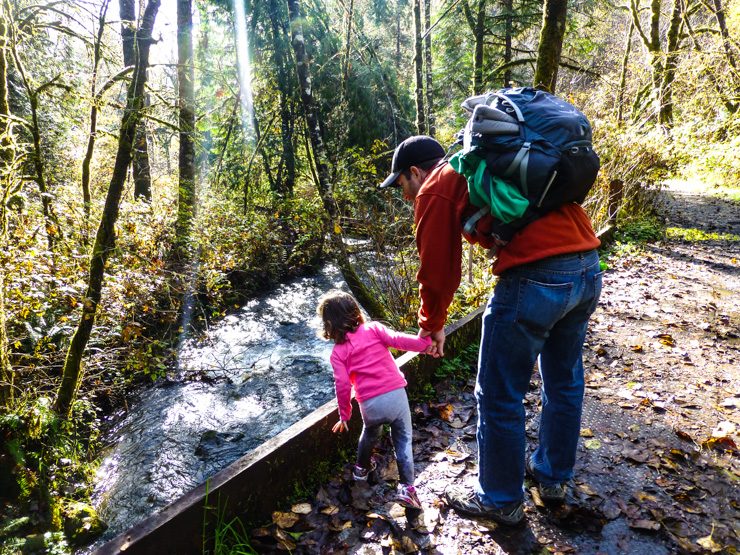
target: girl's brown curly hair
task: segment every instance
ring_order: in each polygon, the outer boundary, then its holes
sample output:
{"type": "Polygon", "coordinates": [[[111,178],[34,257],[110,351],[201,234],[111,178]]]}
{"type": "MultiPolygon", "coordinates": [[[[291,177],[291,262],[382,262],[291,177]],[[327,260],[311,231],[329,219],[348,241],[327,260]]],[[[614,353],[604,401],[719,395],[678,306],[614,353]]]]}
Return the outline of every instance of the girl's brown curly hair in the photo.
{"type": "Polygon", "coordinates": [[[317,309],[317,313],[323,322],[323,329],[320,335],[325,339],[329,339],[338,344],[345,343],[347,333],[356,331],[360,324],[364,322],[358,303],[352,296],[340,290],[331,290],[320,297],[317,309]]]}

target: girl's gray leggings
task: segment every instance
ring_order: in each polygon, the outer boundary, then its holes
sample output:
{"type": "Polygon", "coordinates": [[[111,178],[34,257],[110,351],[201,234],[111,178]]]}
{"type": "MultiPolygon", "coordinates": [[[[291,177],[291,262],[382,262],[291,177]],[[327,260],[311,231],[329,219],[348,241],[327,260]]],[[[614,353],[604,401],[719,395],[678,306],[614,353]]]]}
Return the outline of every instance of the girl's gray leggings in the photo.
{"type": "Polygon", "coordinates": [[[389,424],[391,429],[391,438],[395,451],[401,484],[414,484],[414,467],[412,449],[412,425],[408,399],[405,388],[399,388],[359,403],[360,410],[363,421],[363,427],[358,446],[357,465],[366,468],[370,468],[370,460],[373,448],[376,444],[381,434],[383,424],[389,424]]]}

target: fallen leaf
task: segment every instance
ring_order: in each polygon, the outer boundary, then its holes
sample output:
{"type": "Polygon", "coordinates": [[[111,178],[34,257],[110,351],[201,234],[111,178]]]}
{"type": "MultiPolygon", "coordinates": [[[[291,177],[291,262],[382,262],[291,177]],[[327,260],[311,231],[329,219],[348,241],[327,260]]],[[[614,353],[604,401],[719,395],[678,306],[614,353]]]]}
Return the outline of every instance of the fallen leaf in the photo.
{"type": "Polygon", "coordinates": [[[292,513],[276,511],[272,513],[272,521],[280,528],[289,528],[293,526],[298,521],[300,517],[292,513]]]}
{"type": "Polygon", "coordinates": [[[590,496],[598,496],[598,493],[594,490],[587,484],[583,483],[579,483],[581,484],[578,484],[578,489],[584,493],[590,496]]]}
{"type": "Polygon", "coordinates": [[[688,441],[694,443],[694,439],[687,433],[681,430],[675,430],[675,432],[676,436],[685,441],[688,441]]]}
{"type": "Polygon", "coordinates": [[[660,343],[667,346],[672,347],[676,346],[676,342],[674,338],[669,334],[658,334],[656,337],[659,339],[660,343]]]}
{"type": "Polygon", "coordinates": [[[703,442],[702,443],[702,447],[709,449],[718,448],[727,451],[733,452],[739,450],[734,440],[728,437],[713,437],[703,442]]]}
{"type": "Polygon", "coordinates": [[[401,550],[405,553],[414,553],[418,552],[419,548],[409,536],[405,536],[401,539],[400,546],[401,550]]]}
{"type": "Polygon", "coordinates": [[[590,438],[594,437],[593,431],[589,428],[582,428],[580,432],[580,436],[586,438],[590,438]]]}
{"type": "Polygon", "coordinates": [[[596,439],[591,439],[584,442],[584,446],[588,449],[592,450],[596,450],[601,448],[601,444],[600,440],[596,439]]]}
{"type": "Polygon", "coordinates": [[[637,519],[639,520],[629,521],[628,522],[629,527],[635,529],[652,531],[656,531],[660,529],[660,523],[647,519],[637,519]]]}
{"type": "Polygon", "coordinates": [[[535,506],[539,508],[544,509],[546,506],[540,495],[537,487],[533,487],[529,489],[531,496],[532,500],[535,506]]]}
{"type": "Polygon", "coordinates": [[[340,509],[336,506],[331,505],[321,510],[321,513],[328,515],[333,515],[338,513],[340,509]]]}
{"type": "Polygon", "coordinates": [[[311,512],[312,508],[311,504],[307,503],[300,503],[292,506],[291,509],[292,512],[298,514],[308,514],[311,512]]]}
{"type": "Polygon", "coordinates": [[[450,404],[445,404],[438,407],[438,411],[441,419],[449,423],[453,418],[454,414],[454,407],[450,404]]]}
{"type": "Polygon", "coordinates": [[[635,494],[634,495],[635,499],[640,502],[643,503],[647,501],[657,502],[658,501],[656,497],[655,496],[645,492],[640,491],[635,494]]]}
{"type": "Polygon", "coordinates": [[[621,513],[620,509],[614,502],[610,500],[606,500],[603,505],[601,510],[604,517],[609,520],[613,520],[617,518],[621,513]]]}
{"type": "Polygon", "coordinates": [[[639,345],[635,345],[631,346],[631,349],[633,352],[640,353],[644,352],[644,348],[643,346],[638,344],[639,345]]]}
{"type": "Polygon", "coordinates": [[[716,553],[722,551],[723,547],[713,540],[711,533],[710,535],[701,538],[696,541],[702,548],[707,550],[713,553],[716,553]]]}
{"type": "Polygon", "coordinates": [[[646,462],[649,458],[650,454],[645,451],[629,449],[624,452],[624,458],[633,462],[641,464],[646,462]]]}
{"type": "Polygon", "coordinates": [[[455,417],[449,424],[452,428],[459,429],[463,428],[466,424],[466,423],[462,421],[459,417],[455,417]]]}

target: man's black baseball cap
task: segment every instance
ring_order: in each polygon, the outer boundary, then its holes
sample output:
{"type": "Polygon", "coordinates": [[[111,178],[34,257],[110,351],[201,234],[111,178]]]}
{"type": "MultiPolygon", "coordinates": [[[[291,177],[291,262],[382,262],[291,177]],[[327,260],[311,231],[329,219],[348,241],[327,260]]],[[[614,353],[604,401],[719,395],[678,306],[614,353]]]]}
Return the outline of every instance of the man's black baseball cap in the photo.
{"type": "Polygon", "coordinates": [[[445,151],[439,142],[431,137],[422,135],[408,137],[396,147],[392,162],[391,174],[380,184],[379,188],[385,188],[393,185],[400,174],[408,169],[412,166],[419,166],[425,163],[441,159],[445,156],[445,151]]]}

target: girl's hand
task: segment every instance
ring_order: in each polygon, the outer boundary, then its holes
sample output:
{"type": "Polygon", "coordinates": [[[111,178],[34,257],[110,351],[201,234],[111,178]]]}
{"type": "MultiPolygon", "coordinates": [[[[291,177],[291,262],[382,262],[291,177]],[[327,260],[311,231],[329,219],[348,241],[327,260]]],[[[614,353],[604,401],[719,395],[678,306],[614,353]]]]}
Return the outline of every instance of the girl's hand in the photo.
{"type": "Polygon", "coordinates": [[[334,433],[345,431],[348,431],[348,425],[347,421],[340,420],[333,426],[332,431],[334,433]]]}

